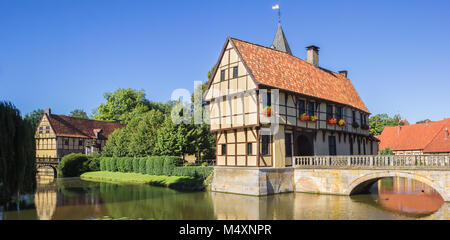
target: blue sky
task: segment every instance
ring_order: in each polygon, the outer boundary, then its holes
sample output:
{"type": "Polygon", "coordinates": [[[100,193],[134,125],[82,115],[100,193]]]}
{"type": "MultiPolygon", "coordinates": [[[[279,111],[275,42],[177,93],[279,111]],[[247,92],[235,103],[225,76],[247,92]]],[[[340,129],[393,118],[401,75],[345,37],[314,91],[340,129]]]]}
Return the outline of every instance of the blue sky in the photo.
{"type": "Polygon", "coordinates": [[[38,108],[51,107],[53,113],[68,114],[72,109],[82,108],[89,114],[103,101],[103,93],[120,88],[144,89],[149,100],[166,102],[175,88],[193,89],[193,80],[206,81],[206,73],[215,64],[227,35],[263,45],[271,45],[277,26],[277,13],[270,7],[278,2],[281,6],[283,27],[293,53],[300,58],[306,58],[305,47],[312,44],[321,47],[319,65],[334,71],[345,69],[359,94],[372,113],[400,114],[412,123],[427,118],[439,120],[450,116],[450,79],[448,71],[450,62],[450,1],[320,1],[278,1],[268,0],[242,1],[190,1],[38,0],[0,0],[0,100],[12,101],[24,114],[38,108]]]}

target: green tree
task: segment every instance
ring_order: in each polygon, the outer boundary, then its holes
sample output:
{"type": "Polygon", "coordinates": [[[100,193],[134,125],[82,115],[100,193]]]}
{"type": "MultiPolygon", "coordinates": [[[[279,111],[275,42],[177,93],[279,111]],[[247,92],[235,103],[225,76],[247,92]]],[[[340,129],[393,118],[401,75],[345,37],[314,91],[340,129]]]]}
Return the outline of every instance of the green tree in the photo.
{"type": "Polygon", "coordinates": [[[170,117],[167,117],[159,130],[158,129],[155,151],[158,155],[179,156],[185,156],[185,154],[189,154],[194,153],[192,146],[193,145],[189,145],[189,138],[188,133],[190,129],[190,125],[184,124],[175,124],[170,117]]]}
{"type": "Polygon", "coordinates": [[[20,112],[15,106],[8,102],[0,102],[0,197],[8,198],[14,194],[20,193],[31,192],[33,191],[36,185],[36,180],[35,176],[36,172],[35,157],[35,148],[34,133],[32,117],[26,120],[22,119],[20,112]]]}
{"type": "Polygon", "coordinates": [[[380,135],[383,130],[386,126],[397,126],[400,124],[401,118],[399,114],[398,114],[391,118],[386,114],[378,114],[369,118],[369,131],[372,135],[376,136],[380,135]]]}
{"type": "Polygon", "coordinates": [[[94,119],[98,120],[111,121],[117,121],[123,123],[129,123],[132,119],[137,117],[141,117],[143,113],[147,112],[152,109],[156,109],[165,112],[167,109],[169,107],[164,104],[160,103],[151,102],[145,98],[145,94],[144,90],[135,90],[130,88],[126,89],[121,88],[112,93],[105,93],[104,96],[106,100],[106,103],[100,105],[93,113],[94,119]]]}
{"type": "Polygon", "coordinates": [[[417,124],[424,123],[428,121],[432,122],[431,121],[430,119],[424,119],[426,120],[422,120],[415,123],[417,124]]]}
{"type": "Polygon", "coordinates": [[[109,135],[107,142],[102,152],[102,156],[115,157],[121,157],[130,156],[129,146],[130,140],[129,133],[128,135],[127,127],[123,128],[117,129],[114,132],[109,135]]]}
{"type": "Polygon", "coordinates": [[[72,111],[71,111],[69,115],[69,116],[74,117],[80,118],[89,119],[89,118],[85,111],[81,109],[76,109],[72,111]]]}
{"type": "Polygon", "coordinates": [[[140,157],[152,155],[155,155],[155,148],[157,140],[157,136],[158,130],[164,122],[165,116],[161,111],[155,110],[151,110],[144,114],[141,119],[133,119],[133,123],[126,127],[129,132],[130,139],[130,153],[134,156],[140,157]]]}
{"type": "Polygon", "coordinates": [[[44,110],[42,109],[37,109],[30,113],[26,114],[24,119],[32,125],[33,133],[37,131],[36,130],[44,113],[44,110]]]}
{"type": "Polygon", "coordinates": [[[387,147],[386,148],[380,151],[379,154],[382,155],[394,155],[394,154],[391,148],[387,147]]]}

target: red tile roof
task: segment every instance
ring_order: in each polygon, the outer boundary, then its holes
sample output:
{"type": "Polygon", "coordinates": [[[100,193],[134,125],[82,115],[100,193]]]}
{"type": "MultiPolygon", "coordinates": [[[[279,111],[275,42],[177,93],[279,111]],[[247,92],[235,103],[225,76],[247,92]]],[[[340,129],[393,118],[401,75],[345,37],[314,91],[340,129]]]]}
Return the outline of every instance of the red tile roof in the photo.
{"type": "Polygon", "coordinates": [[[391,127],[385,127],[382,133],[377,137],[380,141],[379,149],[381,150],[388,147],[395,151],[410,150],[421,150],[424,152],[450,152],[450,140],[445,138],[445,129],[450,127],[450,117],[441,121],[432,122],[391,127]]]}
{"type": "Polygon", "coordinates": [[[49,114],[48,117],[50,123],[57,136],[71,137],[88,138],[97,138],[95,132],[99,133],[98,138],[103,139],[107,139],[109,135],[115,130],[122,127],[127,126],[122,124],[112,122],[108,122],[86,119],[66,116],[62,115],[49,114]]]}
{"type": "Polygon", "coordinates": [[[243,59],[244,62],[257,82],[261,84],[286,90],[318,98],[348,105],[369,113],[369,111],[363,102],[349,79],[340,74],[324,69],[315,67],[306,61],[286,53],[262,46],[236,39],[231,38],[232,42],[243,59]]]}

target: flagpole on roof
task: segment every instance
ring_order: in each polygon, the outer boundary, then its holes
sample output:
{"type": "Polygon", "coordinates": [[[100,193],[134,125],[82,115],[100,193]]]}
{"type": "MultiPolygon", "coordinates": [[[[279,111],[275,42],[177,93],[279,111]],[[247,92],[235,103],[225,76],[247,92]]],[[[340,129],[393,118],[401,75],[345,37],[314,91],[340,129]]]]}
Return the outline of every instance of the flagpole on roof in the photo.
{"type": "Polygon", "coordinates": [[[278,23],[281,23],[281,14],[279,4],[277,4],[271,7],[273,8],[271,9],[276,10],[277,8],[278,12],[278,23]]]}

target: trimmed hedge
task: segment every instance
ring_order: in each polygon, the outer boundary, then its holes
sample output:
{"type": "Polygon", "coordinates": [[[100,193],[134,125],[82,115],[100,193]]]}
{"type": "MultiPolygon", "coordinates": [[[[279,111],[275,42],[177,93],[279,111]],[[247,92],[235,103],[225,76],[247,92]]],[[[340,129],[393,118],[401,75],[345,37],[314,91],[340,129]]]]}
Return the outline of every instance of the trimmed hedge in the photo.
{"type": "Polygon", "coordinates": [[[160,176],[162,175],[169,176],[186,176],[206,179],[214,169],[211,167],[198,166],[192,167],[177,167],[177,163],[181,160],[179,157],[167,156],[154,156],[150,157],[135,158],[127,157],[100,157],[100,171],[119,172],[130,172],[137,173],[160,176]]]}
{"type": "Polygon", "coordinates": [[[176,167],[172,173],[173,176],[188,176],[197,178],[201,178],[205,179],[212,173],[213,169],[212,167],[198,166],[188,166],[184,167],[176,167]]]}

